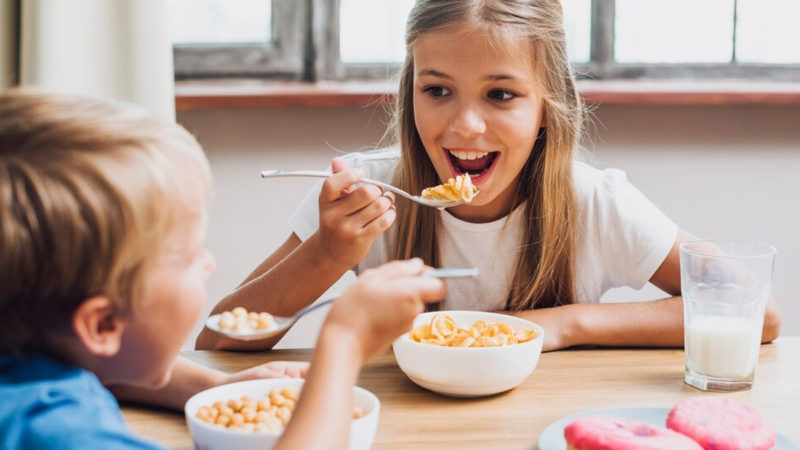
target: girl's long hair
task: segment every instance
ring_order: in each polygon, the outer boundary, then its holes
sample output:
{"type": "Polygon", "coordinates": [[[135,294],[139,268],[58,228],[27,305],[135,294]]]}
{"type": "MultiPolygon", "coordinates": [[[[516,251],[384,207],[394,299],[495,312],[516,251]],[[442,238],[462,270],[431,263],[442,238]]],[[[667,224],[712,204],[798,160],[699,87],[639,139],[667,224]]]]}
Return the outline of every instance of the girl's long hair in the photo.
{"type": "MultiPolygon", "coordinates": [[[[538,81],[538,88],[542,95],[547,128],[541,127],[529,159],[523,167],[513,205],[524,203],[524,233],[506,306],[511,311],[557,306],[574,302],[574,255],[578,229],[576,225],[577,215],[572,178],[573,150],[579,141],[583,119],[583,108],[568,59],[562,19],[562,9],[557,0],[418,0],[409,16],[406,33],[407,54],[402,71],[393,124],[401,150],[401,159],[392,181],[409,192],[420,192],[423,188],[440,182],[424,148],[415,125],[413,108],[414,70],[412,50],[418,38],[431,31],[464,26],[482,30],[500,47],[505,39],[523,37],[529,41],[538,81]]],[[[440,265],[439,236],[440,220],[436,210],[403,201],[399,208],[391,246],[393,258],[402,259],[417,256],[433,266],[440,265]]]]}

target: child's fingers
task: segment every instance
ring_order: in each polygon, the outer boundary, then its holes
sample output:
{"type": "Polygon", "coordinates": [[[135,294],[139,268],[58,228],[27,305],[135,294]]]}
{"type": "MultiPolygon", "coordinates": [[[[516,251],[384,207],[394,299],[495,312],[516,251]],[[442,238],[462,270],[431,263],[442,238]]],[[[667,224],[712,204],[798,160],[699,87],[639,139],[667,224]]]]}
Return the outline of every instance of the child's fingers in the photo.
{"type": "Polygon", "coordinates": [[[364,176],[363,171],[352,169],[345,169],[333,174],[324,181],[320,196],[320,200],[326,202],[333,202],[340,198],[343,194],[347,193],[349,188],[362,180],[364,176]]]}
{"type": "MultiPolygon", "coordinates": [[[[393,210],[393,199],[385,195],[380,195],[357,211],[351,213],[349,218],[356,223],[361,224],[361,228],[366,228],[374,221],[378,219],[389,211],[393,210]]],[[[387,228],[393,221],[393,216],[391,221],[388,223],[387,228]]]]}
{"type": "Polygon", "coordinates": [[[342,158],[338,157],[334,157],[331,161],[331,169],[332,173],[336,173],[344,170],[348,168],[348,167],[346,163],[342,158]]]}
{"type": "Polygon", "coordinates": [[[425,265],[421,258],[414,258],[407,260],[397,260],[386,263],[378,267],[365,271],[364,276],[371,277],[379,277],[389,279],[414,276],[420,275],[425,269],[425,265]]]}
{"type": "Polygon", "coordinates": [[[410,287],[423,302],[428,303],[435,302],[443,299],[446,293],[446,285],[441,279],[417,276],[416,277],[402,281],[410,287]]]}
{"type": "Polygon", "coordinates": [[[368,240],[372,240],[387,230],[394,222],[396,218],[396,211],[394,206],[390,206],[383,214],[364,225],[361,230],[362,236],[366,237],[368,240]]]}

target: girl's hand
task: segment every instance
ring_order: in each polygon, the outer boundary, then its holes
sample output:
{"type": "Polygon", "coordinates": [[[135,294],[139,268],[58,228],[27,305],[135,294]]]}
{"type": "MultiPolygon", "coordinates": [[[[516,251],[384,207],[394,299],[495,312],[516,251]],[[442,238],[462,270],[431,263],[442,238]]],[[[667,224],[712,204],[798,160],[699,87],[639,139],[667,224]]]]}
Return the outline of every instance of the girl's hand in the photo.
{"type": "Polygon", "coordinates": [[[270,378],[305,378],[309,367],[308,362],[273,361],[246,369],[237,373],[229,374],[223,378],[219,384],[226,384],[234,382],[270,378]]]}
{"type": "Polygon", "coordinates": [[[443,298],[445,293],[445,285],[440,279],[419,276],[426,267],[420,259],[413,259],[408,261],[395,261],[376,268],[365,271],[351,287],[337,299],[327,318],[325,326],[352,337],[356,346],[361,352],[361,360],[365,361],[379,353],[397,337],[411,328],[414,318],[424,310],[424,303],[437,301],[443,298]]]}
{"type": "Polygon", "coordinates": [[[331,165],[333,174],[324,182],[319,198],[319,243],[323,255],[336,265],[348,269],[358,264],[364,257],[373,241],[395,221],[394,197],[392,193],[385,193],[378,187],[372,185],[354,186],[364,178],[363,171],[348,168],[340,158],[333,158],[331,165]]]}
{"type": "Polygon", "coordinates": [[[578,311],[571,310],[572,304],[558,307],[546,308],[517,312],[499,311],[495,311],[501,314],[513,315],[530,321],[535,323],[543,328],[545,332],[542,352],[551,351],[567,348],[572,345],[571,338],[574,334],[575,315],[578,311]]]}

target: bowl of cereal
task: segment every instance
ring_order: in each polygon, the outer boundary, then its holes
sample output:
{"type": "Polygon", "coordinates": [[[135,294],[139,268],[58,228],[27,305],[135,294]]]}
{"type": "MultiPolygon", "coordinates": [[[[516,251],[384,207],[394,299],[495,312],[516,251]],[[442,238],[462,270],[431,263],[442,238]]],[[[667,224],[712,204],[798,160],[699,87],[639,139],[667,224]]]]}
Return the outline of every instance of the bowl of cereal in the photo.
{"type": "MultiPolygon", "coordinates": [[[[234,448],[245,450],[268,449],[275,446],[291,416],[305,380],[293,378],[275,378],[238,382],[214,387],[196,394],[187,401],[184,410],[187,424],[195,446],[199,450],[218,450],[234,448]]],[[[374,394],[362,388],[353,387],[354,410],[349,439],[349,450],[365,450],[371,447],[377,428],[380,409],[380,402],[374,394]]]]}
{"type": "Polygon", "coordinates": [[[510,390],[524,381],[534,370],[540,357],[545,330],[532,322],[516,317],[494,313],[475,311],[446,311],[420,314],[414,321],[413,329],[394,341],[393,348],[396,360],[401,370],[416,384],[431,391],[447,395],[465,397],[490,395],[510,390]]]}

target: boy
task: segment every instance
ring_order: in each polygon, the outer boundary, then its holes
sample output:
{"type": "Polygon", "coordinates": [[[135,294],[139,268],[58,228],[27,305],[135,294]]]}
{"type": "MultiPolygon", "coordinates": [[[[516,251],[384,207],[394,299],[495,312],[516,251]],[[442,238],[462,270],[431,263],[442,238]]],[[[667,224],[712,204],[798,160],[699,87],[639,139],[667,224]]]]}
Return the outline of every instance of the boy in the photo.
{"type": "MultiPolygon", "coordinates": [[[[0,332],[0,448],[153,448],[157,445],[134,436],[124,423],[115,399],[102,385],[116,385],[119,395],[178,409],[191,394],[214,385],[258,376],[303,375],[305,366],[277,362],[229,376],[179,359],[177,355],[205,305],[205,284],[215,264],[203,243],[210,186],[209,164],[194,138],[181,127],[154,119],[128,107],[82,98],[13,91],[0,96],[0,315],[6,322],[0,332]]],[[[424,302],[442,298],[444,287],[439,280],[418,277],[424,268],[420,261],[394,263],[367,274],[337,301],[322,330],[305,390],[280,445],[293,448],[346,443],[348,426],[343,420],[352,402],[350,391],[362,362],[408,328],[424,302]],[[318,433],[302,433],[313,424],[318,433]]]]}

